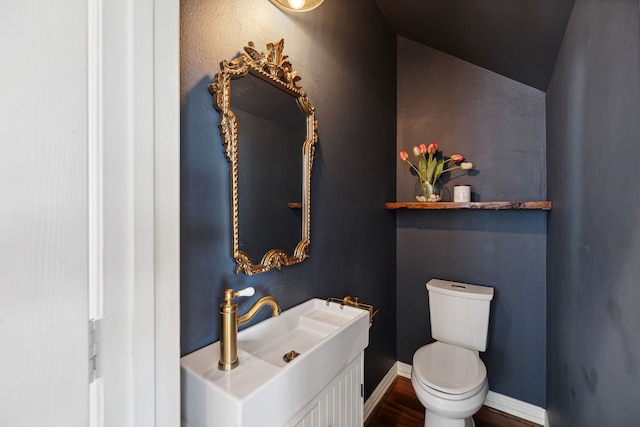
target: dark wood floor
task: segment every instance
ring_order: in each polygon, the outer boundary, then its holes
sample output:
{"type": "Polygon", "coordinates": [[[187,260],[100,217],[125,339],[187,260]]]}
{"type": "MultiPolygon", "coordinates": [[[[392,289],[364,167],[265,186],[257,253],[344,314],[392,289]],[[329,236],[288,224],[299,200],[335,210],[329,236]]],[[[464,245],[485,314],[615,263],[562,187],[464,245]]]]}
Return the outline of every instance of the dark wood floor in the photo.
{"type": "MultiPolygon", "coordinates": [[[[365,423],[365,427],[424,427],[424,408],[415,395],[410,379],[398,377],[369,417],[365,423]]],[[[540,427],[539,425],[496,410],[485,406],[473,417],[476,427],[540,427]]]]}

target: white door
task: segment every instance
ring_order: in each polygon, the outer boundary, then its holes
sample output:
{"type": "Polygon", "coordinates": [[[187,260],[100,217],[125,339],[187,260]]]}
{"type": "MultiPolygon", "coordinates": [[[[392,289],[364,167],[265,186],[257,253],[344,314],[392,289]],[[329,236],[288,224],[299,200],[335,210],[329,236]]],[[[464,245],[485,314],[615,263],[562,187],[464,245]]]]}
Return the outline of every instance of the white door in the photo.
{"type": "Polygon", "coordinates": [[[0,0],[0,279],[0,427],[174,426],[179,422],[178,225],[178,9],[177,0],[45,0],[18,1],[0,0]],[[89,322],[91,318],[99,319],[99,380],[90,383],[89,322]]]}
{"type": "Polygon", "coordinates": [[[0,50],[3,62],[0,81],[0,328],[0,426],[86,426],[88,418],[88,330],[90,258],[88,168],[87,6],[84,0],[59,1],[2,1],[0,15],[0,50]]]}

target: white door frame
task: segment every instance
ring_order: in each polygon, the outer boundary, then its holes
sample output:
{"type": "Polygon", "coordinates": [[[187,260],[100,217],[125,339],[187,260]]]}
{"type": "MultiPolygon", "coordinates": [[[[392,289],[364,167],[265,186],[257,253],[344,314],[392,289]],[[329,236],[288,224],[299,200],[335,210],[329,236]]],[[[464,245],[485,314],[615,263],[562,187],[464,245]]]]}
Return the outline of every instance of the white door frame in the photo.
{"type": "Polygon", "coordinates": [[[179,87],[179,0],[128,0],[133,12],[133,41],[134,63],[133,72],[135,145],[135,235],[136,247],[133,340],[133,368],[134,426],[151,425],[158,427],[174,427],[180,424],[180,360],[179,249],[180,140],[179,125],[180,116],[179,87]]]}
{"type": "Polygon", "coordinates": [[[95,202],[102,206],[103,218],[95,217],[99,237],[93,252],[103,253],[104,265],[97,270],[104,271],[95,301],[100,325],[98,352],[100,383],[93,412],[97,425],[174,427],[180,424],[179,275],[179,146],[179,0],[90,0],[89,16],[90,68],[96,70],[94,81],[95,109],[88,112],[95,117],[96,138],[93,163],[97,164],[93,174],[98,175],[95,202]]]}
{"type": "MultiPolygon", "coordinates": [[[[176,427],[180,422],[180,278],[180,104],[179,98],[180,76],[179,20],[181,3],[177,0],[155,0],[153,10],[154,38],[154,128],[155,132],[154,167],[155,223],[154,236],[155,306],[153,335],[155,339],[155,427],[176,427]]],[[[146,331],[150,336],[152,331],[146,331]]]]}

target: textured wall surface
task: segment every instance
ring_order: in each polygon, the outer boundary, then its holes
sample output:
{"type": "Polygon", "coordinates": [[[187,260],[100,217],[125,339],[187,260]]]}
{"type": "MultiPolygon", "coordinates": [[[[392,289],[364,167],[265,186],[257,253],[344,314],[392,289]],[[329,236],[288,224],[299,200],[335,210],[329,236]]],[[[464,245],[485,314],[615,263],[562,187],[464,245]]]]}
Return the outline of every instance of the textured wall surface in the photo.
{"type": "Polygon", "coordinates": [[[537,0],[533,1],[511,0],[476,0],[454,1],[432,0],[376,0],[398,35],[426,45],[494,72],[541,90],[546,90],[574,0],[537,0]]]}
{"type": "Polygon", "coordinates": [[[597,1],[593,0],[576,0],[547,97],[549,195],[555,201],[548,228],[548,347],[547,404],[551,426],[636,426],[640,417],[640,335],[637,330],[640,323],[640,287],[637,280],[640,275],[640,201],[636,187],[640,180],[640,171],[637,162],[640,152],[640,14],[638,0],[597,1]]]}
{"type": "MultiPolygon", "coordinates": [[[[256,287],[256,296],[239,301],[242,313],[263,294],[274,295],[284,310],[310,298],[351,295],[381,308],[370,331],[370,343],[365,355],[365,384],[367,397],[395,360],[395,216],[384,208],[385,202],[394,199],[395,148],[396,38],[375,4],[367,0],[338,1],[328,0],[312,12],[299,14],[285,13],[266,0],[182,0],[181,7],[181,348],[184,355],[219,339],[219,306],[225,288],[256,287]],[[231,258],[228,166],[218,128],[219,114],[214,110],[207,86],[218,71],[220,61],[235,57],[250,40],[262,51],[266,51],[266,43],[285,39],[284,52],[302,77],[300,84],[315,107],[320,135],[312,177],[312,213],[310,258],[298,265],[250,277],[233,273],[235,264],[231,258]]],[[[267,309],[254,320],[266,318],[267,309]]]]}
{"type": "MultiPolygon", "coordinates": [[[[399,211],[397,215],[397,245],[398,359],[409,364],[416,349],[432,340],[430,335],[428,297],[425,284],[432,277],[495,287],[495,296],[492,300],[488,349],[481,356],[487,366],[490,390],[543,407],[545,403],[545,313],[546,295],[545,270],[547,213],[542,211],[399,211]]],[[[406,39],[398,38],[398,149],[408,149],[422,142],[437,141],[446,154],[461,152],[477,166],[476,174],[452,179],[447,186],[463,183],[472,185],[472,200],[546,200],[545,163],[545,124],[544,93],[519,83],[406,39]]],[[[397,160],[397,201],[412,201],[415,180],[404,164],[397,160]]]]}

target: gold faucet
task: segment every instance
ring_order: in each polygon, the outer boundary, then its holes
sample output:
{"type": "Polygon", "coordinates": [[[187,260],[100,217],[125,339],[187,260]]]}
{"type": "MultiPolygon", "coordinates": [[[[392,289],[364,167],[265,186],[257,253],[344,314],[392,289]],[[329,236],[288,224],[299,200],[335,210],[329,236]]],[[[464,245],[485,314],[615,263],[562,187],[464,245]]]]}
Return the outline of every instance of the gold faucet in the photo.
{"type": "Polygon", "coordinates": [[[248,323],[259,311],[264,305],[269,305],[272,310],[272,316],[277,316],[282,312],[275,298],[271,296],[265,296],[260,299],[243,315],[239,317],[237,316],[238,306],[233,300],[237,296],[252,296],[256,292],[252,286],[241,291],[236,292],[230,288],[225,290],[224,301],[220,306],[221,322],[220,349],[220,357],[218,365],[219,369],[225,371],[231,370],[238,366],[239,362],[237,356],[237,339],[238,327],[248,323]]]}

